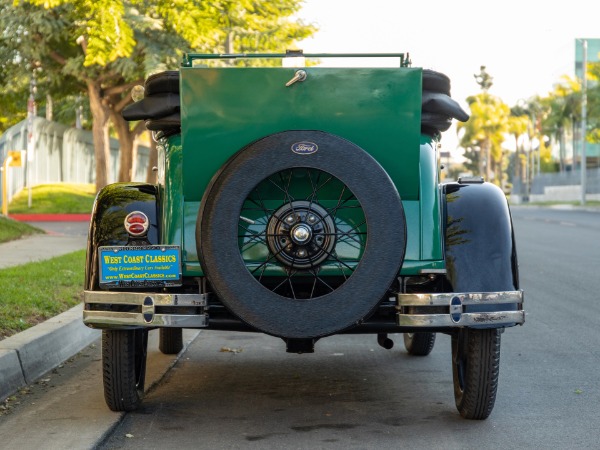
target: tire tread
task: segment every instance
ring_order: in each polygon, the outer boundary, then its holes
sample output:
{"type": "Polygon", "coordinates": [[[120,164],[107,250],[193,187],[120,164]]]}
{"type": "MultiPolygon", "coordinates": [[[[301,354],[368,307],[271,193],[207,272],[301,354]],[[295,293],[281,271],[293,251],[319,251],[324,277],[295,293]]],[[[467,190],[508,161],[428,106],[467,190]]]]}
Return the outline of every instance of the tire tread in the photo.
{"type": "MultiPolygon", "coordinates": [[[[470,330],[467,337],[468,341],[466,350],[467,366],[464,376],[464,389],[461,394],[456,394],[456,406],[462,417],[469,419],[482,420],[487,418],[492,412],[495,402],[498,385],[500,361],[500,334],[497,329],[489,330],[470,330]]],[[[460,390],[455,379],[455,393],[460,390]]]]}
{"type": "Polygon", "coordinates": [[[159,350],[164,354],[171,355],[179,353],[183,348],[182,328],[161,328],[159,332],[159,350]]]}
{"type": "Polygon", "coordinates": [[[418,332],[416,333],[412,333],[412,337],[407,336],[407,333],[404,334],[404,341],[405,347],[407,351],[410,355],[417,356],[426,356],[430,354],[434,347],[436,336],[436,334],[431,332],[418,332]]]}
{"type": "Polygon", "coordinates": [[[133,331],[115,330],[104,330],[102,334],[102,364],[104,391],[104,395],[107,406],[113,411],[132,411],[138,408],[142,398],[143,386],[136,386],[135,353],[135,335],[133,331]]]}

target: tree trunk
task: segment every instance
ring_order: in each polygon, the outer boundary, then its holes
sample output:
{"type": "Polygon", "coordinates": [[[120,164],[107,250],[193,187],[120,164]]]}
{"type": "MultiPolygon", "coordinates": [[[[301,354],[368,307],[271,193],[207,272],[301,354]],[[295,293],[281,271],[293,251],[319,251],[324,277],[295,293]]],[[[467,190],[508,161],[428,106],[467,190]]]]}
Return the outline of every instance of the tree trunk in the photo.
{"type": "Polygon", "coordinates": [[[46,94],[46,120],[51,121],[53,120],[53,102],[52,97],[50,94],[46,94]]]}
{"type": "Polygon", "coordinates": [[[504,162],[504,153],[501,149],[499,161],[497,161],[496,170],[497,168],[496,174],[498,186],[504,191],[506,190],[504,175],[504,170],[503,166],[504,162]]]}
{"type": "Polygon", "coordinates": [[[121,115],[111,111],[111,121],[118,135],[120,150],[120,161],[118,177],[118,181],[123,182],[131,181],[133,177],[134,143],[135,136],[129,127],[129,122],[125,121],[121,115]]]}
{"type": "Polygon", "coordinates": [[[486,139],[486,157],[485,176],[485,180],[487,181],[491,181],[492,165],[491,148],[491,144],[486,139]]]}
{"type": "Polygon", "coordinates": [[[94,143],[96,184],[96,192],[108,184],[108,180],[110,157],[110,144],[108,131],[109,109],[104,103],[101,94],[101,86],[90,79],[87,84],[90,108],[93,119],[93,126],[92,130],[94,143]]]}
{"type": "Polygon", "coordinates": [[[481,142],[481,145],[478,164],[479,171],[479,175],[484,177],[486,181],[490,181],[491,154],[490,142],[486,139],[481,142]]]}
{"type": "Polygon", "coordinates": [[[132,149],[131,157],[132,161],[131,172],[131,181],[134,181],[136,176],[137,171],[138,159],[138,151],[140,142],[139,137],[140,136],[135,136],[134,139],[132,149]]]}

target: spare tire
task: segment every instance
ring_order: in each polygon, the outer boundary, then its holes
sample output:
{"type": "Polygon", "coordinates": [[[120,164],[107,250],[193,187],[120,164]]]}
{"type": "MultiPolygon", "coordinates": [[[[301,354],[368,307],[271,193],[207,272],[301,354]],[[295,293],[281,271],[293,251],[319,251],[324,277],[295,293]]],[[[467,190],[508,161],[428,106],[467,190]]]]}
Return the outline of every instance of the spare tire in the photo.
{"type": "Polygon", "coordinates": [[[383,168],[365,151],[347,140],[321,131],[287,131],[268,136],[245,147],[232,157],[215,176],[203,196],[197,223],[196,238],[201,265],[215,293],[229,310],[255,329],[284,338],[315,338],[332,334],[353,326],[369,315],[383,298],[400,270],[405,252],[406,228],[403,207],[395,186],[383,168]]]}

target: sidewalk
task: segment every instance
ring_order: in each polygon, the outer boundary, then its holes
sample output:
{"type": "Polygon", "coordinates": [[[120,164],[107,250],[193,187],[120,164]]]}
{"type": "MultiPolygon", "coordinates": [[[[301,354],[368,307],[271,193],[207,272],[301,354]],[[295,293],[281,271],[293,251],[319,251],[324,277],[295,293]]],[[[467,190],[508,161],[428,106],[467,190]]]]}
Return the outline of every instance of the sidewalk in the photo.
{"type": "Polygon", "coordinates": [[[86,248],[87,236],[70,236],[58,234],[38,234],[0,244],[0,269],[42,260],[48,259],[82,249],[86,248]]]}
{"type": "MultiPolygon", "coordinates": [[[[82,304],[71,309],[55,317],[15,335],[0,341],[0,402],[20,388],[31,383],[92,343],[100,336],[100,332],[86,327],[82,321],[82,304]]],[[[46,230],[48,234],[33,235],[21,239],[0,244],[0,269],[11,267],[31,262],[44,260],[86,248],[87,236],[84,232],[87,226],[85,222],[69,224],[63,223],[59,225],[29,222],[33,225],[46,230]],[[59,232],[69,229],[70,235],[59,232]]]]}

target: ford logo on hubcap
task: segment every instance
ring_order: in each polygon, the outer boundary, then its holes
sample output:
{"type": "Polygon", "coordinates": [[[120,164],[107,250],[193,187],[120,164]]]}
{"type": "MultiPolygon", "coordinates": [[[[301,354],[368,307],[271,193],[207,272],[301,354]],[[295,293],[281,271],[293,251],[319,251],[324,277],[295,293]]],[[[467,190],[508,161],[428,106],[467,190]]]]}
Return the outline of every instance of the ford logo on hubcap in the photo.
{"type": "Polygon", "coordinates": [[[318,149],[318,147],[315,143],[309,142],[296,142],[298,143],[294,143],[291,147],[291,150],[295,153],[301,155],[308,155],[316,153],[318,149]]]}

